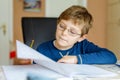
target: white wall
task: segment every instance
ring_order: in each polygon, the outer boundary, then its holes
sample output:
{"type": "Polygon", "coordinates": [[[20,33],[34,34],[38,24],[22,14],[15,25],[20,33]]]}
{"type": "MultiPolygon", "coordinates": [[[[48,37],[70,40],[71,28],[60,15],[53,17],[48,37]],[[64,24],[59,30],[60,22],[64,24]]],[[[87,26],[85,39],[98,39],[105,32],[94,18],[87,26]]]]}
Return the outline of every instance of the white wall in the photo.
{"type": "Polygon", "coordinates": [[[8,26],[9,32],[9,37],[10,41],[13,41],[13,17],[14,19],[13,12],[13,0],[9,0],[9,20],[10,18],[9,24],[9,28],[8,26]]]}
{"type": "Polygon", "coordinates": [[[45,14],[46,12],[45,16],[48,17],[58,17],[60,14],[62,12],[67,8],[71,6],[72,5],[81,5],[86,6],[86,4],[87,0],[46,0],[46,6],[45,4],[46,9],[45,14]]]}
{"type": "Polygon", "coordinates": [[[0,12],[1,10],[0,17],[0,28],[1,26],[0,35],[0,41],[1,39],[0,46],[0,65],[6,65],[10,64],[9,61],[10,61],[9,56],[10,50],[9,41],[12,40],[12,32],[13,34],[12,30],[13,26],[12,27],[13,22],[12,24],[13,20],[13,13],[12,15],[13,10],[12,12],[13,6],[13,0],[2,0],[0,4],[0,12]]]}

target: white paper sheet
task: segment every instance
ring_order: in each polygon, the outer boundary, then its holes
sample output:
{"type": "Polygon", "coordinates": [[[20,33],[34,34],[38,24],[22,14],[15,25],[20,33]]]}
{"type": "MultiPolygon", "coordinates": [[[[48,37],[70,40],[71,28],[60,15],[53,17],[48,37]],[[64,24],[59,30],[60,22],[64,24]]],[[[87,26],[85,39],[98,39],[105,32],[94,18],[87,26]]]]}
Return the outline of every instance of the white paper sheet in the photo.
{"type": "Polygon", "coordinates": [[[37,64],[39,64],[47,68],[57,72],[58,73],[65,76],[66,77],[73,77],[77,75],[83,75],[87,77],[113,77],[119,75],[116,73],[114,73],[103,69],[92,65],[81,64],[79,65],[75,64],[71,64],[57,63],[53,63],[45,61],[40,62],[39,60],[37,61],[36,59],[37,64]]]}
{"type": "Polygon", "coordinates": [[[57,78],[55,79],[63,77],[62,75],[58,74],[57,73],[46,68],[38,65],[36,64],[32,65],[19,65],[11,66],[13,65],[9,66],[2,66],[2,68],[3,68],[6,79],[7,80],[27,80],[27,77],[29,73],[35,74],[39,74],[41,76],[45,76],[49,78],[57,78]]]}
{"type": "Polygon", "coordinates": [[[47,68],[56,72],[65,76],[70,77],[77,75],[84,75],[88,77],[112,77],[117,75],[117,74],[103,69],[101,68],[96,67],[91,65],[87,65],[83,64],[85,65],[70,64],[58,63],[53,61],[47,57],[39,53],[33,49],[18,41],[17,42],[17,57],[22,58],[27,58],[34,59],[34,61],[38,64],[47,68]]]}
{"type": "Polygon", "coordinates": [[[54,62],[54,61],[49,58],[48,58],[45,56],[41,54],[35,50],[26,45],[21,42],[17,40],[16,42],[17,48],[17,56],[18,58],[31,59],[35,59],[47,61],[54,62]]]}

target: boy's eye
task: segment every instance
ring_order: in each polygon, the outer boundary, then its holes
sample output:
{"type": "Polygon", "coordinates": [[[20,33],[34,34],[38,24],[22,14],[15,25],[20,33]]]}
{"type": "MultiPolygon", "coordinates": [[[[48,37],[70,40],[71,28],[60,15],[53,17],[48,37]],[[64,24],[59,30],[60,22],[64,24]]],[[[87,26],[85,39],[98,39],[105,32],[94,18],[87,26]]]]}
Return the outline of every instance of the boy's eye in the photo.
{"type": "Polygon", "coordinates": [[[58,26],[62,29],[64,29],[66,28],[62,25],[60,25],[58,26]]]}
{"type": "Polygon", "coordinates": [[[70,31],[69,30],[70,34],[75,34],[77,33],[71,30],[70,31]]]}
{"type": "Polygon", "coordinates": [[[61,24],[60,27],[60,28],[64,28],[61,24]]]}

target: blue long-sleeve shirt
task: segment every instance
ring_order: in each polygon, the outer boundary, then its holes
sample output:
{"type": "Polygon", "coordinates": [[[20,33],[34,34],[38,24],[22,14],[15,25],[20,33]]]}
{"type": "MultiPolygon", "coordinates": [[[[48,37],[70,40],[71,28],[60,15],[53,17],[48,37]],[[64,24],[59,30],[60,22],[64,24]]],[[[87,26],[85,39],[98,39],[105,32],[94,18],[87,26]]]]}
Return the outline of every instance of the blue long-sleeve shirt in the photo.
{"type": "Polygon", "coordinates": [[[84,40],[80,42],[77,42],[76,45],[75,43],[73,47],[67,50],[60,50],[56,48],[53,44],[53,42],[54,40],[49,41],[41,44],[38,46],[37,51],[46,56],[57,62],[58,60],[62,58],[63,57],[59,54],[61,53],[62,55],[66,55],[68,53],[69,53],[68,55],[70,55],[77,56],[78,62],[78,64],[112,64],[116,63],[117,59],[113,52],[112,52],[105,48],[101,48],[91,42],[89,42],[89,41],[85,39],[86,40],[84,40]]]}

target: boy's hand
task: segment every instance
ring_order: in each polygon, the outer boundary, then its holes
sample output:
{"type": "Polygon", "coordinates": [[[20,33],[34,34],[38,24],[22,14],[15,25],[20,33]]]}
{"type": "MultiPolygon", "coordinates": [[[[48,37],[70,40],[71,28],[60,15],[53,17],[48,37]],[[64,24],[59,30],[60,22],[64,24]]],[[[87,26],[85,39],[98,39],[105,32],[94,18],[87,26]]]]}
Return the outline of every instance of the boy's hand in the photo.
{"type": "Polygon", "coordinates": [[[77,62],[77,57],[75,56],[63,56],[63,58],[59,59],[58,62],[63,63],[68,63],[73,64],[77,64],[78,60],[77,62]]]}
{"type": "Polygon", "coordinates": [[[14,65],[26,65],[31,64],[32,60],[28,59],[21,59],[15,58],[14,61],[14,65]]]}

